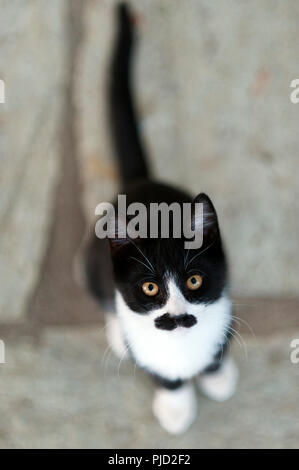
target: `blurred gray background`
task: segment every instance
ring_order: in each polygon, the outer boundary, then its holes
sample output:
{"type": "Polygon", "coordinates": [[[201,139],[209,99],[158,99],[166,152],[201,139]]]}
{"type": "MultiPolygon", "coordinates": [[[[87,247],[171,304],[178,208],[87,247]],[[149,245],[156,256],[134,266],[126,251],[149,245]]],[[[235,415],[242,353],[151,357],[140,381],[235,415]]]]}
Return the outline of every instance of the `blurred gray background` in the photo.
{"type": "MultiPolygon", "coordinates": [[[[7,365],[0,365],[0,446],[113,447],[189,446],[194,447],[298,446],[299,414],[296,398],[299,368],[289,362],[290,341],[299,336],[298,299],[299,271],[298,263],[299,213],[298,155],[299,141],[299,106],[290,102],[291,80],[298,78],[299,4],[296,0],[273,1],[144,0],[132,1],[139,39],[134,65],[136,91],[142,131],[150,151],[152,171],[161,179],[181,185],[194,193],[207,192],[216,205],[231,262],[232,289],[238,314],[250,327],[239,325],[251,357],[243,363],[244,377],[238,397],[220,410],[204,400],[203,429],[200,420],[182,441],[170,439],[159,430],[150,413],[150,398],[143,418],[138,406],[143,389],[149,397],[149,383],[141,377],[132,383],[130,365],[121,365],[125,377],[115,378],[115,367],[105,364],[107,376],[103,374],[102,359],[106,346],[101,315],[93,301],[73,280],[73,260],[88,227],[93,227],[95,205],[113,197],[118,188],[118,176],[108,136],[105,89],[114,31],[114,0],[100,0],[1,0],[0,37],[0,78],[5,81],[6,103],[0,105],[0,337],[5,340],[7,365]],[[127,398],[127,406],[114,411],[118,388],[127,398]],[[222,426],[233,417],[230,431],[222,426]],[[85,438],[90,428],[92,440],[85,438]]],[[[235,356],[243,357],[236,343],[235,356]]]]}

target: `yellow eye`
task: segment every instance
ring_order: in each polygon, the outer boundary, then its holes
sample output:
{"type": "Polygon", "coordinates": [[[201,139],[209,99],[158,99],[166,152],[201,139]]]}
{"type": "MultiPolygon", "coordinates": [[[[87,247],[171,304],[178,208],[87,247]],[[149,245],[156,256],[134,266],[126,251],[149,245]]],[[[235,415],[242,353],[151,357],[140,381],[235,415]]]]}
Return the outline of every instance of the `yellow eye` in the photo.
{"type": "Polygon", "coordinates": [[[201,286],[203,281],[201,276],[197,274],[190,276],[187,281],[187,287],[191,290],[196,290],[201,286]]]}
{"type": "Polygon", "coordinates": [[[143,282],[142,288],[143,292],[148,296],[154,296],[159,292],[159,288],[157,284],[153,282],[145,282],[144,284],[143,282]]]}

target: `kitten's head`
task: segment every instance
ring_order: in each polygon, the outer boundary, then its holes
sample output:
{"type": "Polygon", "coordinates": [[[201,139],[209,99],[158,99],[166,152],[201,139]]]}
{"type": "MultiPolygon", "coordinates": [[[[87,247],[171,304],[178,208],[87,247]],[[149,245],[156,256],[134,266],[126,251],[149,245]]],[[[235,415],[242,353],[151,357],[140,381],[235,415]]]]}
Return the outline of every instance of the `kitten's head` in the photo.
{"type": "Polygon", "coordinates": [[[202,193],[193,201],[203,203],[203,245],[197,249],[186,249],[184,245],[186,240],[182,238],[146,238],[132,239],[128,238],[120,240],[118,238],[110,239],[111,250],[116,287],[128,307],[134,312],[145,315],[155,313],[155,322],[157,328],[173,330],[177,326],[191,327],[197,322],[193,314],[198,304],[209,304],[219,299],[225,287],[227,280],[227,270],[225,256],[223,250],[216,211],[211,201],[205,194],[202,193]]]}

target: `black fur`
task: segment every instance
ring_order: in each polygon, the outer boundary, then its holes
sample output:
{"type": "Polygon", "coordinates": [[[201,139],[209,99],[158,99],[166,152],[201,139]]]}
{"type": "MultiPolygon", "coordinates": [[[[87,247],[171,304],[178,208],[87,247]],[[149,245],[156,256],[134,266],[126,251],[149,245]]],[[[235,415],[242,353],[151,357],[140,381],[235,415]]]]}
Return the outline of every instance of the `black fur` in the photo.
{"type": "Polygon", "coordinates": [[[195,325],[197,322],[196,318],[192,315],[188,314],[184,314],[173,316],[171,316],[167,313],[155,319],[155,325],[158,329],[171,330],[172,330],[180,326],[184,327],[189,328],[195,325]]]}
{"type": "Polygon", "coordinates": [[[118,160],[121,178],[124,184],[129,183],[137,179],[148,177],[148,168],[144,143],[142,141],[138,127],[134,101],[132,96],[131,83],[131,61],[135,38],[135,33],[129,11],[126,4],[120,4],[117,11],[118,21],[116,42],[110,71],[111,73],[108,92],[109,96],[109,104],[110,124],[112,135],[112,143],[115,149],[115,153],[118,160]]]}
{"type": "Polygon", "coordinates": [[[169,390],[175,390],[181,387],[185,382],[185,381],[179,379],[175,380],[169,380],[162,377],[158,375],[153,375],[152,373],[152,376],[156,383],[160,386],[169,390]]]}
{"type": "MultiPolygon", "coordinates": [[[[116,243],[115,249],[112,256],[113,260],[114,274],[118,289],[131,309],[139,313],[146,313],[154,308],[162,307],[166,302],[168,297],[167,282],[170,276],[174,279],[188,301],[198,303],[209,303],[216,300],[220,297],[227,282],[227,268],[215,211],[207,196],[201,194],[201,199],[206,205],[206,212],[215,214],[214,223],[210,225],[205,234],[203,246],[199,249],[189,251],[184,248],[185,238],[151,239],[127,240],[127,244],[123,242],[120,246],[116,243]],[[144,294],[141,288],[142,284],[148,280],[159,284],[159,293],[154,297],[149,297],[144,294]],[[198,272],[204,280],[199,290],[189,290],[186,285],[188,277],[198,272]],[[143,265],[147,257],[154,268],[153,273],[143,265]]],[[[174,202],[182,203],[192,201],[191,197],[180,191],[166,185],[148,182],[142,182],[127,190],[127,202],[141,202],[148,207],[150,202],[166,202],[170,204],[174,202]]],[[[110,240],[111,244],[114,245],[114,240],[110,240]]]]}
{"type": "Polygon", "coordinates": [[[86,251],[85,262],[85,274],[87,281],[87,285],[91,293],[97,300],[104,311],[114,311],[114,292],[113,273],[113,269],[108,239],[100,239],[96,237],[94,232],[91,237],[86,251]]]}

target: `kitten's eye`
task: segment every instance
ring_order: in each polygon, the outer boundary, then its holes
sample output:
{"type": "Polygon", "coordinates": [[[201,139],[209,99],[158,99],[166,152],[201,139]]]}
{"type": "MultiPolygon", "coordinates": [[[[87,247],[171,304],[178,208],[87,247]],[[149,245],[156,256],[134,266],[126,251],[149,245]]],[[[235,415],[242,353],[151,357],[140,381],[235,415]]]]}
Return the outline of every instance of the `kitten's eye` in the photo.
{"type": "Polygon", "coordinates": [[[142,288],[143,292],[148,296],[154,296],[159,292],[159,288],[157,284],[153,282],[145,282],[144,284],[143,282],[142,288]]]}
{"type": "Polygon", "coordinates": [[[191,290],[196,290],[201,286],[203,281],[201,276],[197,274],[190,276],[187,280],[187,287],[191,290]]]}

